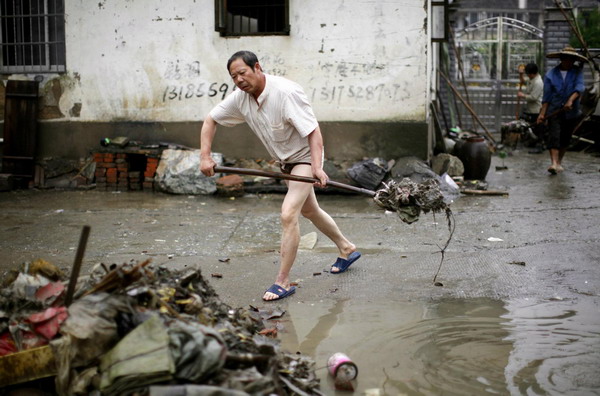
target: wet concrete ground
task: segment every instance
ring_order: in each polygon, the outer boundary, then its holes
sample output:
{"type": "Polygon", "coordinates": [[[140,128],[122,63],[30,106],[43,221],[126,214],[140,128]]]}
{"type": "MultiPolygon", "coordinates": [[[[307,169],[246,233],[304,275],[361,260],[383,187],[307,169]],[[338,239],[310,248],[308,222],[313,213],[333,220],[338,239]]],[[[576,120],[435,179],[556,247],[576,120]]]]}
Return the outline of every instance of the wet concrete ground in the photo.
{"type": "MultiPolygon", "coordinates": [[[[600,360],[600,292],[600,194],[600,159],[590,155],[568,152],[563,173],[552,177],[546,171],[548,156],[517,151],[503,162],[509,170],[494,171],[503,161],[494,157],[487,178],[490,188],[509,191],[509,196],[463,196],[452,204],[456,228],[437,279],[444,287],[433,286],[432,280],[440,264],[440,250],[449,236],[444,215],[425,215],[411,226],[400,221],[395,214],[383,213],[369,197],[349,195],[320,195],[321,206],[332,215],[346,235],[364,255],[345,274],[333,275],[326,272],[337,257],[334,245],[320,233],[315,248],[300,250],[291,278],[299,283],[296,295],[277,303],[289,312],[281,334],[284,347],[312,355],[321,367],[332,352],[343,351],[351,355],[360,367],[356,390],[377,389],[386,394],[523,394],[529,392],[540,394],[599,394],[600,382],[595,372],[600,360]]],[[[233,200],[208,196],[181,196],[140,192],[115,193],[93,191],[24,191],[0,193],[0,271],[41,257],[68,271],[73,263],[82,227],[91,225],[82,274],[97,263],[120,263],[152,257],[153,263],[176,267],[199,266],[206,277],[218,273],[223,277],[209,279],[223,301],[235,307],[262,306],[261,294],[273,282],[278,266],[280,195],[250,195],[233,200]]],[[[321,368],[324,393],[334,394],[325,369],[321,368]]],[[[303,219],[300,233],[314,232],[315,228],[303,219]]]]}

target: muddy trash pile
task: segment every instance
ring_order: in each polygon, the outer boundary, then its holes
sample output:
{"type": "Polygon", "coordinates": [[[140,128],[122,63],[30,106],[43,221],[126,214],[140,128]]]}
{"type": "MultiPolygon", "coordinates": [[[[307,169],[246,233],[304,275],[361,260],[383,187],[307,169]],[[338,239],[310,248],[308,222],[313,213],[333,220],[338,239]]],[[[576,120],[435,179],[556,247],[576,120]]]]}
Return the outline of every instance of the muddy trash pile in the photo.
{"type": "Polygon", "coordinates": [[[319,381],[314,372],[314,361],[307,356],[280,351],[276,328],[269,320],[284,315],[283,311],[265,311],[252,307],[235,309],[222,302],[198,269],[173,271],[163,266],[154,266],[148,261],[108,266],[99,263],[88,275],[79,277],[71,303],[67,308],[65,275],[47,262],[39,260],[7,275],[0,293],[0,386],[18,386],[43,377],[54,378],[55,393],[61,395],[254,395],[277,394],[319,395],[319,381]],[[26,359],[35,352],[37,359],[26,359]],[[38,359],[41,354],[51,359],[38,359]]]}
{"type": "Polygon", "coordinates": [[[403,222],[410,224],[418,220],[421,213],[436,212],[445,212],[447,217],[451,216],[451,208],[444,202],[444,197],[441,192],[439,183],[434,179],[428,179],[421,183],[416,183],[407,177],[398,182],[393,179],[383,183],[384,187],[376,192],[374,200],[379,206],[385,209],[396,213],[403,222]]]}

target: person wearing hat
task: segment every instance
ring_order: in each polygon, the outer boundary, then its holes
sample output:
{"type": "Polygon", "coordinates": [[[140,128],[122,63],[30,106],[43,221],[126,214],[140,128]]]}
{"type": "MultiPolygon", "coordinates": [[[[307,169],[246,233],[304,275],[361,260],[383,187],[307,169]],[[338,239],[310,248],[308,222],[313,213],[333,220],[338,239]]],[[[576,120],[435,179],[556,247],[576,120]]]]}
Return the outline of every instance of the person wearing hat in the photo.
{"type": "Polygon", "coordinates": [[[582,67],[575,67],[575,61],[587,62],[587,58],[579,54],[571,47],[565,47],[562,51],[546,54],[547,58],[560,58],[560,63],[545,74],[544,81],[544,93],[542,99],[542,106],[537,121],[540,124],[547,121],[548,125],[547,146],[550,154],[551,164],[548,169],[548,173],[555,174],[563,171],[562,161],[581,113],[580,106],[580,98],[584,90],[582,67]]]}
{"type": "Polygon", "coordinates": [[[530,136],[536,148],[528,152],[538,154],[544,152],[544,147],[543,143],[545,136],[545,126],[536,123],[542,105],[543,87],[543,81],[536,63],[529,63],[526,65],[522,65],[518,68],[520,84],[525,86],[524,92],[519,89],[517,95],[519,99],[524,99],[525,103],[523,110],[519,117],[530,123],[533,134],[530,136]],[[526,74],[528,78],[527,82],[525,79],[526,74]]]}

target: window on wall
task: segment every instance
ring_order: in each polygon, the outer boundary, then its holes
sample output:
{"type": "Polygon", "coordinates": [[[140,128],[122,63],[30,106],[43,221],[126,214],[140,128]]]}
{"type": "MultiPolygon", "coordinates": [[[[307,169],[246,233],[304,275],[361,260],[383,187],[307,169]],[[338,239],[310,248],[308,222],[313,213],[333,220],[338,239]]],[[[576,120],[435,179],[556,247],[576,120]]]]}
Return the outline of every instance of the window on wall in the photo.
{"type": "Polygon", "coordinates": [[[65,29],[64,0],[0,0],[0,73],[30,73],[65,72],[65,29]]]}
{"type": "Polygon", "coordinates": [[[215,30],[220,32],[221,36],[284,35],[289,35],[289,0],[215,0],[215,30]]]}

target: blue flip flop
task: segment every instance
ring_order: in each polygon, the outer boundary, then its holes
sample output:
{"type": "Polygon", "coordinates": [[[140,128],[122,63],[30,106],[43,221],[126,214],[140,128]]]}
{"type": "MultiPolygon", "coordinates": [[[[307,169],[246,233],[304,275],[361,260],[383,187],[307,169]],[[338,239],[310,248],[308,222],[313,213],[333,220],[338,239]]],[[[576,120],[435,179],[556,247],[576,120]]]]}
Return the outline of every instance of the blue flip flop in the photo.
{"type": "Polygon", "coordinates": [[[338,257],[335,263],[333,264],[332,269],[334,268],[338,268],[340,270],[336,271],[338,272],[330,271],[330,273],[335,274],[339,274],[345,272],[350,266],[353,263],[361,257],[361,253],[357,251],[355,251],[349,255],[347,259],[342,258],[338,257]]]}
{"type": "Polygon", "coordinates": [[[269,292],[277,295],[278,297],[274,299],[270,300],[266,300],[263,298],[264,301],[276,301],[282,299],[291,295],[295,293],[296,288],[292,285],[289,290],[286,290],[282,287],[276,284],[273,284],[270,288],[265,291],[269,292]]]}

